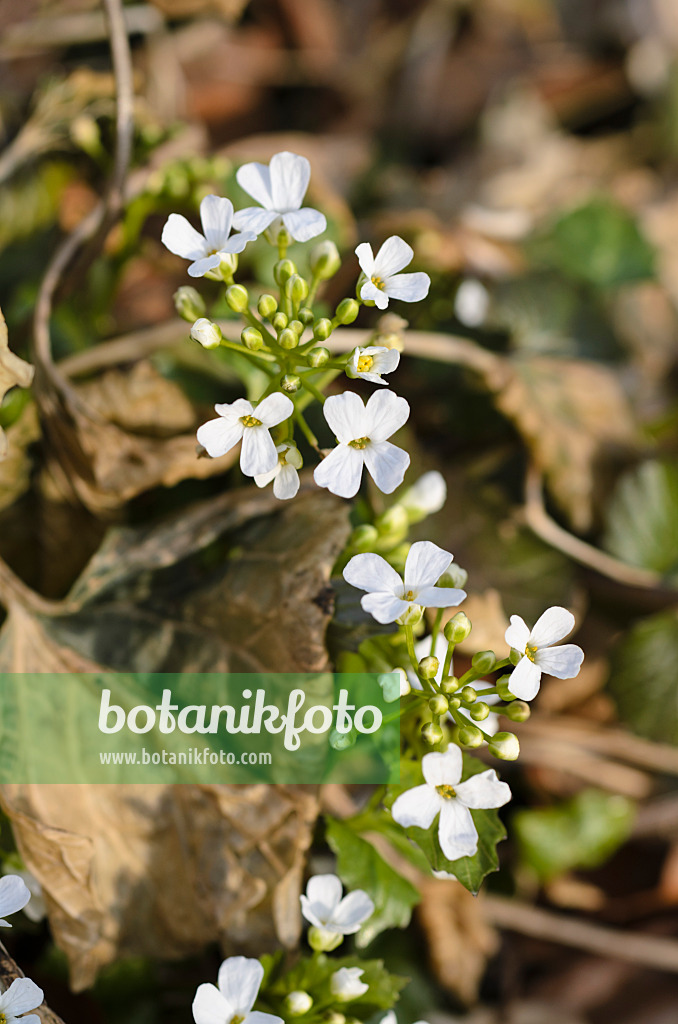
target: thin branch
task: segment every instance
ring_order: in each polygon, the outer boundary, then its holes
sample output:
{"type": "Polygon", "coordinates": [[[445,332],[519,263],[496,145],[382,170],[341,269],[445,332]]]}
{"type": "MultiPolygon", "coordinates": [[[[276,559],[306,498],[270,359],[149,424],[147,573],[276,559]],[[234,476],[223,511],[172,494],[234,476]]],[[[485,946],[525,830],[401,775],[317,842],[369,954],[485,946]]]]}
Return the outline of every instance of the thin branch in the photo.
{"type": "MultiPolygon", "coordinates": [[[[10,955],[4,945],[0,942],[0,980],[5,990],[15,979],[25,977],[25,975],[14,959],[10,955]]],[[[43,1024],[63,1024],[62,1019],[58,1016],[44,1003],[35,1011],[43,1024]]]]}

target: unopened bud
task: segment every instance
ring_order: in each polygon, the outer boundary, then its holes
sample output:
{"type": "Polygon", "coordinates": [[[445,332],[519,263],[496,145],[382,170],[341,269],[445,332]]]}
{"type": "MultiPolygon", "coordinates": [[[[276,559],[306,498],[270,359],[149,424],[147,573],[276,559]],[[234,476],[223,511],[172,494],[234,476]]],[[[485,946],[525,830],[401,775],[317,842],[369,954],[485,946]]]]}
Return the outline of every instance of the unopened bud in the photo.
{"type": "Polygon", "coordinates": [[[288,394],[293,394],[297,392],[301,386],[301,380],[299,376],[292,374],[286,374],[281,377],[280,386],[283,391],[288,394]]]}
{"type": "Polygon", "coordinates": [[[409,522],[406,510],[399,504],[395,504],[384,512],[376,521],[376,525],[380,533],[384,535],[405,535],[408,528],[409,522]]]}
{"type": "Polygon", "coordinates": [[[443,732],[439,725],[435,725],[432,721],[424,725],[421,730],[421,735],[425,743],[430,746],[434,746],[443,740],[443,732]]]}
{"type": "Polygon", "coordinates": [[[446,694],[451,694],[456,692],[459,687],[459,679],[455,676],[452,675],[444,677],[440,685],[442,692],[446,694]]]}
{"type": "Polygon", "coordinates": [[[284,290],[287,297],[297,306],[308,296],[309,288],[308,284],[305,279],[298,274],[294,273],[287,278],[284,284],[284,290]]]}
{"type": "Polygon", "coordinates": [[[357,301],[350,298],[346,298],[340,302],[335,311],[335,317],[340,324],[347,325],[355,321],[359,312],[359,305],[357,301]]]}
{"type": "Polygon", "coordinates": [[[288,328],[292,330],[300,337],[304,330],[304,326],[302,322],[298,319],[294,319],[289,321],[288,328]]]}
{"type": "Polygon", "coordinates": [[[174,302],[176,311],[180,317],[188,322],[192,323],[197,320],[204,317],[206,309],[204,301],[196,289],[191,286],[182,286],[173,294],[174,302]]]}
{"type": "Polygon", "coordinates": [[[241,285],[231,285],[226,291],[226,301],[228,305],[233,311],[241,313],[247,309],[249,300],[249,296],[247,290],[241,285]]]}
{"type": "Polygon", "coordinates": [[[357,734],[355,730],[343,733],[336,729],[330,732],[329,742],[332,749],[340,751],[349,749],[356,744],[357,734]]]}
{"type": "Polygon", "coordinates": [[[483,736],[480,730],[471,724],[459,726],[458,735],[459,742],[462,746],[473,749],[477,748],[482,745],[483,740],[483,736]]]}
{"type": "Polygon", "coordinates": [[[372,549],[378,537],[377,529],[372,524],[362,524],[354,529],[349,539],[349,548],[353,551],[368,551],[372,549]]]}
{"type": "Polygon", "coordinates": [[[288,1015],[292,1017],[304,1016],[310,1010],[313,1005],[313,1000],[308,992],[300,991],[294,991],[288,994],[284,1001],[284,1007],[288,1015]]]}
{"type": "Polygon", "coordinates": [[[507,732],[497,732],[488,743],[488,748],[491,754],[499,759],[503,760],[512,761],[517,759],[520,753],[520,747],[518,739],[513,733],[507,732]]]}
{"type": "Polygon", "coordinates": [[[445,638],[448,642],[456,644],[460,643],[468,637],[472,629],[472,625],[469,619],[464,612],[458,612],[446,623],[443,631],[445,638]]]}
{"type": "Polygon", "coordinates": [[[289,278],[297,273],[296,265],[290,259],[279,260],[275,265],[273,272],[276,283],[281,287],[283,287],[289,278]]]}
{"type": "Polygon", "coordinates": [[[307,353],[307,361],[310,367],[315,368],[320,368],[328,362],[330,358],[330,354],[329,350],[323,347],[314,347],[307,353]]]}
{"type": "Polygon", "coordinates": [[[346,1024],[346,1019],[344,1015],[335,1011],[331,1011],[322,1018],[324,1024],[346,1024]]]}
{"type": "Polygon", "coordinates": [[[474,703],[477,698],[477,692],[473,687],[469,685],[465,685],[461,690],[459,695],[464,703],[474,703]]]}
{"type": "Polygon", "coordinates": [[[516,666],[520,661],[522,656],[520,652],[512,648],[509,655],[510,661],[512,665],[516,666]]]}
{"type": "Polygon", "coordinates": [[[439,716],[446,714],[449,710],[449,705],[447,699],[441,694],[437,694],[430,698],[428,703],[431,711],[434,715],[439,716]]]}
{"type": "Polygon", "coordinates": [[[450,711],[458,710],[461,706],[461,702],[459,698],[455,696],[448,697],[448,707],[450,711]]]}
{"type": "Polygon", "coordinates": [[[241,331],[241,340],[246,347],[252,351],[258,351],[263,347],[264,341],[263,337],[260,331],[250,325],[241,331]]]}
{"type": "Polygon", "coordinates": [[[510,720],[516,722],[525,722],[530,718],[531,710],[528,704],[521,700],[515,700],[501,711],[510,720]]]}
{"type": "Polygon", "coordinates": [[[472,666],[474,670],[482,674],[484,674],[492,671],[496,663],[496,657],[493,651],[483,651],[475,654],[472,658],[472,666]]]}
{"type": "Polygon", "coordinates": [[[190,332],[191,338],[207,349],[213,349],[219,347],[222,339],[222,332],[218,325],[213,323],[208,318],[199,318],[193,325],[190,332]]]}
{"type": "Polygon", "coordinates": [[[304,325],[304,326],[308,326],[313,323],[314,319],[314,315],[312,310],[307,307],[301,307],[298,312],[298,317],[304,325]]]}
{"type": "Polygon", "coordinates": [[[438,658],[434,656],[428,656],[420,659],[418,669],[421,676],[426,679],[434,679],[440,667],[438,658]]]}
{"type": "Polygon", "coordinates": [[[284,330],[288,324],[288,317],[284,312],[280,311],[275,313],[271,321],[272,325],[277,332],[284,330]]]}
{"type": "Polygon", "coordinates": [[[278,338],[278,342],[281,347],[287,350],[291,350],[298,346],[299,342],[299,338],[296,332],[287,326],[280,334],[278,338]]]}
{"type": "Polygon", "coordinates": [[[335,949],[342,943],[344,936],[323,928],[313,926],[309,929],[308,936],[308,942],[312,949],[318,952],[329,952],[335,949]]]}
{"type": "Polygon", "coordinates": [[[263,318],[270,319],[276,312],[278,307],[278,303],[275,297],[270,294],[262,294],[258,300],[257,307],[259,313],[263,318]]]}
{"type": "Polygon", "coordinates": [[[313,329],[313,335],[316,340],[323,341],[328,339],[332,332],[332,322],[327,318],[321,318],[315,322],[313,329]]]}
{"type": "Polygon", "coordinates": [[[320,280],[327,280],[334,276],[341,264],[340,254],[335,243],[329,240],[326,240],[316,245],[310,253],[309,264],[314,277],[320,280]]]}
{"type": "Polygon", "coordinates": [[[407,626],[415,626],[420,622],[423,616],[423,609],[421,606],[414,604],[410,604],[400,617],[396,620],[399,624],[407,626]]]}
{"type": "Polygon", "coordinates": [[[463,589],[468,579],[468,572],[460,566],[455,563],[451,563],[447,570],[442,575],[437,584],[437,586],[463,589]]]}
{"type": "Polygon", "coordinates": [[[484,702],[478,701],[470,708],[469,713],[471,718],[475,721],[479,722],[484,720],[490,715],[490,707],[484,702]]]}
{"type": "Polygon", "coordinates": [[[499,678],[499,679],[496,683],[496,688],[498,696],[505,701],[513,701],[516,699],[515,695],[510,691],[509,686],[511,675],[507,674],[499,678]]]}

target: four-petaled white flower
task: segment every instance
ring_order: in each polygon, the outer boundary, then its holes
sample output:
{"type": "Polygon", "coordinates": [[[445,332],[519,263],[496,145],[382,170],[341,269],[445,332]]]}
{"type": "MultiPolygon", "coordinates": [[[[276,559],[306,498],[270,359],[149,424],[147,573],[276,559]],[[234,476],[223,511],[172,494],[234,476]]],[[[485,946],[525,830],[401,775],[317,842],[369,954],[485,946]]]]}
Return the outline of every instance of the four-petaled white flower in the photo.
{"type": "Polygon", "coordinates": [[[405,508],[411,522],[418,522],[430,515],[436,513],[444,506],[447,495],[447,486],[442,474],[436,470],[424,473],[398,500],[398,504],[405,508]]]}
{"type": "Polygon", "coordinates": [[[183,215],[171,214],[165,224],[162,233],[162,242],[173,254],[192,261],[188,269],[189,276],[200,277],[220,266],[222,257],[242,252],[248,243],[257,237],[251,231],[230,235],[233,218],[233,205],[229,199],[208,194],[200,203],[200,216],[204,234],[199,233],[183,215]]]}
{"type": "Polygon", "coordinates": [[[0,879],[0,926],[11,927],[10,923],[4,919],[6,915],[13,914],[24,908],[31,898],[31,893],[23,878],[16,874],[9,874],[0,879]]]}
{"type": "Polygon", "coordinates": [[[347,376],[366,380],[372,383],[388,386],[388,382],[382,379],[381,374],[393,372],[399,364],[400,356],[399,351],[382,346],[370,346],[365,348],[356,347],[349,358],[346,370],[347,376]]]}
{"type": "Polygon", "coordinates": [[[385,493],[392,493],[402,482],[410,460],[409,454],[386,440],[407,421],[410,409],[406,400],[389,391],[374,392],[365,406],[358,394],[348,392],[328,398],[323,407],[325,418],[339,443],[314,470],[314,479],[319,486],[328,488],[333,494],[346,498],[353,497],[359,490],[364,465],[380,490],[385,493]]]}
{"type": "Polygon", "coordinates": [[[383,557],[373,553],[363,553],[353,556],[344,569],[344,579],[350,584],[367,592],[361,599],[361,606],[380,623],[385,624],[399,620],[414,606],[444,608],[456,606],[466,598],[466,592],[457,588],[439,587],[435,585],[452,561],[453,555],[431,542],[420,541],[412,544],[407,556],[403,579],[383,557]]]}
{"type": "Polygon", "coordinates": [[[40,1017],[32,1012],[25,1016],[19,1016],[39,1007],[43,1002],[44,994],[41,988],[28,978],[16,978],[7,990],[0,995],[0,1021],[6,1024],[40,1024],[40,1017]]]}
{"type": "Polygon", "coordinates": [[[282,226],[297,242],[305,242],[323,232],[326,226],[326,219],[322,213],[311,208],[301,208],[310,178],[310,163],[305,157],[285,151],[274,155],[268,166],[255,162],[242,165],[235,175],[240,186],[263,207],[249,207],[237,212],[234,219],[235,226],[240,230],[254,232],[257,236],[268,228],[275,241],[282,226]]]}
{"type": "Polygon", "coordinates": [[[257,997],[264,974],[264,969],[258,960],[241,956],[228,958],[222,963],[218,973],[218,987],[212,984],[201,984],[198,988],[192,1005],[193,1015],[196,1024],[283,1024],[282,1018],[252,1009],[257,997]]]}
{"type": "Polygon", "coordinates": [[[276,466],[267,473],[255,475],[254,480],[257,486],[263,488],[273,481],[273,492],[276,498],[283,500],[290,499],[297,494],[300,484],[298,471],[302,465],[302,457],[295,445],[284,443],[277,446],[278,460],[276,466]]]}
{"type": "Polygon", "coordinates": [[[523,700],[532,700],[539,691],[542,672],[563,679],[573,678],[578,674],[585,654],[577,645],[569,644],[556,647],[552,646],[571,632],[575,624],[574,616],[563,607],[553,606],[542,614],[531,631],[521,616],[512,615],[505,636],[506,642],[522,655],[511,675],[507,685],[512,694],[523,700]]]}
{"type": "Polygon", "coordinates": [[[428,293],[430,285],[430,277],[423,272],[404,274],[398,273],[412,261],[414,253],[411,247],[399,236],[391,236],[383,244],[375,257],[370,243],[361,243],[355,250],[361,268],[366,278],[360,289],[360,295],[363,300],[373,301],[379,309],[386,309],[390,298],[413,302],[423,299],[428,293]]]}
{"type": "Polygon", "coordinates": [[[369,985],[361,981],[364,970],[357,967],[342,967],[332,974],[330,981],[331,994],[344,1003],[358,998],[366,993],[369,989],[369,985]]]}
{"type": "Polygon", "coordinates": [[[390,809],[394,820],[405,828],[415,826],[427,830],[439,814],[438,835],[442,852],[449,861],[476,854],[478,845],[478,833],[469,809],[485,809],[501,807],[511,799],[511,793],[507,784],[499,781],[494,769],[490,769],[461,782],[462,766],[462,751],[455,745],[450,745],[444,753],[433,752],[425,755],[421,761],[425,783],[401,794],[390,809]]]}
{"type": "Polygon", "coordinates": [[[197,432],[197,439],[212,458],[222,456],[242,440],[240,466],[243,473],[248,476],[267,474],[275,470],[279,462],[277,450],[269,430],[290,417],[293,411],[293,402],[279,391],[264,398],[255,408],[247,399],[238,399],[232,403],[214,405],[219,417],[202,425],[197,432]]]}
{"type": "Polygon", "coordinates": [[[374,911],[374,905],[367,893],[360,889],[354,891],[342,898],[342,885],[340,879],[334,874],[315,875],[309,880],[305,894],[300,895],[302,915],[314,926],[325,932],[341,935],[355,934],[374,911]]]}

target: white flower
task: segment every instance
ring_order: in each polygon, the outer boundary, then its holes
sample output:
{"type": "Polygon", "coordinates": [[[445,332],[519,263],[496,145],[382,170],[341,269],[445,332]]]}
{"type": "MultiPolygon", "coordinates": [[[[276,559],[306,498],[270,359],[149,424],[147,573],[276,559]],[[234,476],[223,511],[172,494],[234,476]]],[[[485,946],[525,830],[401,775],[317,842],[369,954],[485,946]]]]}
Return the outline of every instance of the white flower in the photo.
{"type": "Polygon", "coordinates": [[[202,425],[197,432],[197,439],[212,458],[222,456],[242,440],[240,466],[243,473],[248,476],[267,474],[275,470],[279,463],[278,452],[270,434],[270,429],[290,417],[293,411],[293,402],[279,391],[264,398],[255,408],[246,399],[239,399],[232,403],[214,405],[219,417],[202,425]]]}
{"type": "Polygon", "coordinates": [[[360,295],[363,300],[374,301],[378,308],[386,309],[390,298],[413,302],[423,299],[428,293],[430,285],[430,277],[424,273],[402,274],[398,273],[412,261],[414,254],[412,249],[400,236],[391,236],[383,244],[375,257],[369,243],[361,243],[355,250],[361,268],[367,279],[361,286],[360,295]]]}
{"type": "Polygon", "coordinates": [[[282,1018],[274,1015],[252,1010],[264,975],[264,970],[260,962],[255,959],[240,956],[229,958],[222,963],[218,973],[218,987],[212,984],[201,984],[198,988],[192,1005],[193,1015],[196,1024],[283,1024],[282,1018]]]}
{"type": "MultiPolygon", "coordinates": [[[[476,722],[472,717],[469,710],[463,707],[457,709],[459,714],[463,715],[472,725],[478,725],[487,735],[494,735],[500,728],[499,714],[491,712],[488,717],[480,722],[476,722]]],[[[436,683],[441,684],[445,658],[448,646],[443,634],[438,633],[433,654],[439,660],[439,668],[435,678],[436,683]]],[[[431,638],[427,637],[415,642],[415,655],[420,659],[430,654],[431,644],[431,638]]],[[[418,677],[412,669],[407,669],[407,678],[413,689],[422,690],[422,685],[418,677]]],[[[483,695],[478,699],[489,705],[501,702],[499,696],[495,694],[483,695]]],[[[478,679],[472,684],[474,688],[491,685],[483,680],[478,679]]]]}
{"type": "Polygon", "coordinates": [[[360,889],[354,891],[342,898],[342,885],[340,879],[334,874],[315,875],[309,880],[305,894],[300,896],[302,914],[311,924],[325,932],[341,935],[355,934],[361,926],[374,913],[374,905],[367,893],[360,889]]]}
{"type": "Polygon", "coordinates": [[[494,769],[490,769],[461,782],[462,766],[462,753],[456,745],[450,745],[444,753],[432,752],[422,758],[422,769],[426,783],[400,794],[391,808],[392,817],[404,828],[415,826],[427,830],[439,814],[438,836],[443,854],[450,861],[475,854],[478,846],[478,834],[469,809],[499,808],[512,798],[508,785],[499,780],[494,769]]]}
{"type": "Polygon", "coordinates": [[[44,994],[41,988],[28,978],[16,978],[7,990],[0,995],[0,1021],[6,1024],[41,1024],[39,1015],[30,1013],[26,1016],[19,1016],[39,1007],[43,1002],[44,994]]]}
{"type": "Polygon", "coordinates": [[[542,614],[531,631],[521,616],[512,615],[505,636],[506,642],[522,656],[513,671],[508,682],[508,689],[521,700],[532,700],[539,691],[542,671],[564,680],[578,675],[585,654],[578,645],[569,644],[557,647],[552,646],[571,632],[575,624],[574,616],[563,607],[553,606],[542,614]]]}
{"type": "Polygon", "coordinates": [[[13,914],[24,908],[31,898],[31,894],[24,880],[17,874],[10,874],[0,879],[0,926],[11,927],[10,923],[4,919],[6,915],[13,914]]]}
{"type": "Polygon", "coordinates": [[[364,465],[380,490],[385,493],[392,493],[402,481],[410,461],[409,454],[386,440],[408,420],[410,408],[406,400],[389,391],[373,393],[365,406],[357,394],[348,392],[328,398],[323,407],[325,418],[339,443],[314,470],[314,479],[319,486],[326,487],[334,494],[346,498],[353,497],[359,490],[364,465]]]}
{"type": "Polygon", "coordinates": [[[381,378],[381,374],[394,372],[399,363],[400,355],[397,350],[381,346],[371,346],[364,348],[356,347],[348,360],[346,372],[350,378],[360,378],[376,384],[386,385],[389,383],[381,378]]]}
{"type": "Polygon", "coordinates": [[[485,321],[489,307],[489,294],[481,282],[475,279],[467,279],[460,284],[455,297],[455,313],[459,321],[469,327],[478,327],[485,321]]]}
{"type": "Polygon", "coordinates": [[[411,522],[419,522],[427,516],[436,513],[444,506],[447,495],[446,483],[441,473],[435,470],[423,474],[399,499],[397,503],[405,508],[411,522]]]}
{"type": "Polygon", "coordinates": [[[366,993],[369,989],[369,985],[359,980],[364,973],[364,970],[356,967],[343,967],[332,974],[330,981],[331,994],[344,1003],[358,998],[366,993]]]}
{"type": "Polygon", "coordinates": [[[407,695],[411,692],[410,680],[405,670],[399,667],[387,673],[380,674],[377,681],[382,689],[385,703],[391,703],[407,695]]]}
{"type": "Polygon", "coordinates": [[[191,338],[207,349],[219,348],[222,338],[222,332],[218,325],[213,323],[207,318],[203,317],[196,320],[192,326],[190,332],[191,338]]]}
{"type": "Polygon", "coordinates": [[[236,176],[239,185],[264,208],[250,207],[237,212],[233,221],[239,230],[249,231],[258,235],[270,227],[274,240],[283,226],[297,242],[305,242],[323,232],[326,227],[326,219],[322,213],[310,208],[300,208],[308,186],[311,171],[309,161],[304,157],[285,151],[273,156],[268,166],[256,162],[245,164],[238,169],[236,176]]]}
{"type": "Polygon", "coordinates": [[[313,1000],[308,992],[301,990],[296,990],[289,993],[286,997],[284,1003],[284,1008],[291,1017],[303,1016],[313,1007],[313,1000]]]}
{"type": "Polygon", "coordinates": [[[373,553],[363,553],[353,556],[344,569],[344,578],[349,584],[368,592],[361,599],[362,608],[382,624],[398,621],[412,606],[445,608],[458,605],[465,599],[466,593],[460,589],[439,587],[435,585],[452,561],[453,555],[429,541],[419,541],[411,545],[406,561],[403,579],[383,557],[373,553]]]}
{"type": "MultiPolygon", "coordinates": [[[[24,913],[29,920],[35,922],[42,920],[47,914],[46,904],[44,899],[42,887],[37,879],[33,874],[26,870],[13,871],[11,868],[3,868],[3,874],[10,876],[12,875],[17,876],[24,882],[29,891],[30,895],[29,902],[23,906],[24,913]]],[[[0,908],[0,913],[10,913],[13,911],[5,911],[0,908]]]]}
{"type": "Polygon", "coordinates": [[[247,243],[255,239],[256,235],[248,231],[230,236],[233,214],[233,205],[229,199],[208,194],[200,203],[200,214],[204,235],[199,233],[183,215],[171,214],[165,224],[162,233],[162,242],[173,254],[192,261],[188,269],[189,276],[200,277],[220,266],[222,256],[243,252],[247,243]]]}
{"type": "Polygon", "coordinates": [[[277,446],[278,460],[276,466],[267,473],[255,475],[254,480],[257,486],[263,488],[273,481],[273,492],[276,498],[283,500],[292,498],[297,494],[300,484],[298,472],[303,463],[301,455],[295,445],[284,443],[277,446]]]}

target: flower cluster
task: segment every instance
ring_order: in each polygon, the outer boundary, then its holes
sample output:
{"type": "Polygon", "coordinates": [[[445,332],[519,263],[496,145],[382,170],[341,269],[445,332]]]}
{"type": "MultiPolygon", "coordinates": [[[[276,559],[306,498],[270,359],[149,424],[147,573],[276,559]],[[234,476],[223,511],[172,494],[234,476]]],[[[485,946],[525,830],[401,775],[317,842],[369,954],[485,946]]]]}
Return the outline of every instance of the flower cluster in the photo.
{"type": "MultiPolygon", "coordinates": [[[[5,1024],[40,1024],[40,1016],[29,1012],[36,1009],[42,1004],[44,996],[42,989],[28,978],[16,978],[7,989],[0,994],[0,1020],[5,1024]]],[[[25,908],[31,899],[31,892],[23,878],[16,874],[8,874],[0,879],[0,926],[12,927],[5,918],[25,908]]]]}

